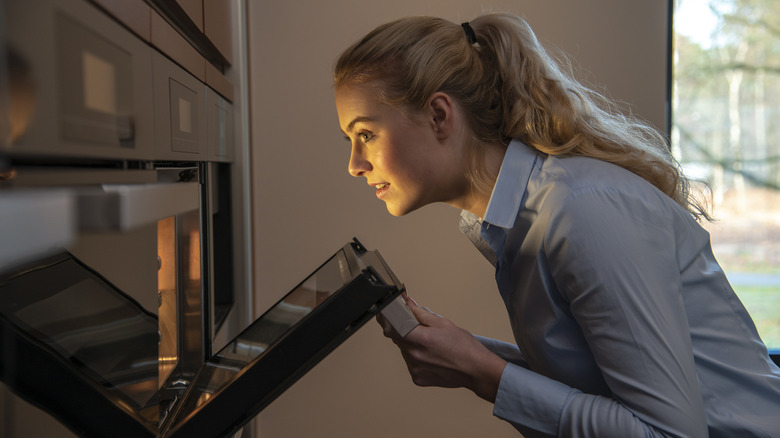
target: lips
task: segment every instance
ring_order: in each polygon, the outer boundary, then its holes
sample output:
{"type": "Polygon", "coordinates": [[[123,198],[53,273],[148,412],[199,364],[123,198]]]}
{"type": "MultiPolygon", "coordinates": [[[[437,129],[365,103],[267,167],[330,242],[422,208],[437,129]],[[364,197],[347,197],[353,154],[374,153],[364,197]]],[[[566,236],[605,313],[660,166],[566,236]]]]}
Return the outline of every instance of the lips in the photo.
{"type": "Polygon", "coordinates": [[[381,198],[383,194],[387,191],[390,185],[389,183],[379,183],[377,184],[372,184],[372,185],[376,190],[376,196],[380,198],[381,198]]]}

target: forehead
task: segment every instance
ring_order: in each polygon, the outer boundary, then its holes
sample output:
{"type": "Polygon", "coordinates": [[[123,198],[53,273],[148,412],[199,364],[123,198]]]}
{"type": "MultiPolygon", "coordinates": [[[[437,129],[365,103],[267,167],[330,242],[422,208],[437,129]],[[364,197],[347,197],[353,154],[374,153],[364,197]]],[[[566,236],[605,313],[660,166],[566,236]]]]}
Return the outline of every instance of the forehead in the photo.
{"type": "Polygon", "coordinates": [[[352,110],[352,109],[369,107],[381,104],[379,97],[379,92],[373,87],[366,85],[345,85],[337,88],[335,92],[336,104],[340,112],[342,108],[352,110]]]}
{"type": "Polygon", "coordinates": [[[355,118],[383,119],[400,117],[409,120],[415,119],[414,112],[408,108],[391,105],[382,98],[383,90],[379,81],[373,81],[365,84],[358,84],[342,85],[335,89],[335,100],[340,123],[343,130],[349,126],[355,118]]]}
{"type": "Polygon", "coordinates": [[[373,117],[378,113],[385,112],[391,109],[379,99],[377,91],[365,85],[342,86],[336,89],[335,96],[337,110],[341,124],[349,123],[352,118],[357,117],[373,117]]]}

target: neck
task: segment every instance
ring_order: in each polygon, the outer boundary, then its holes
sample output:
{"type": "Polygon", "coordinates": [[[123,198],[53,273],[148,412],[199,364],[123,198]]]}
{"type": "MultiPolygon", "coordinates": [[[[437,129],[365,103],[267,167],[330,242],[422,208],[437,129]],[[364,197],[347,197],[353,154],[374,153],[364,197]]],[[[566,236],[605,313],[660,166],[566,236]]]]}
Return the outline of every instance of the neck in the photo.
{"type": "Polygon", "coordinates": [[[484,173],[490,181],[482,190],[472,185],[470,192],[463,203],[451,204],[457,207],[468,211],[480,217],[484,217],[494,187],[506,152],[506,147],[502,145],[489,145],[485,150],[484,173]]]}

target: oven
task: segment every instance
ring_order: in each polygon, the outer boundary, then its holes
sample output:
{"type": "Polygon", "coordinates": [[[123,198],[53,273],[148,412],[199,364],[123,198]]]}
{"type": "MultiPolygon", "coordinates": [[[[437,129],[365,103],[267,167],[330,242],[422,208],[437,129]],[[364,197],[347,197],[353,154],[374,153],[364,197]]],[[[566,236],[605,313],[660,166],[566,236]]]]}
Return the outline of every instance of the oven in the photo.
{"type": "Polygon", "coordinates": [[[397,312],[386,314],[391,321],[408,318],[399,296],[404,288],[379,254],[355,240],[348,242],[257,320],[251,321],[250,273],[247,192],[246,147],[241,140],[245,109],[234,110],[235,96],[208,67],[203,76],[178,54],[190,45],[171,27],[183,16],[175,0],[0,0],[0,389],[0,436],[97,436],[170,437],[251,435],[246,423],[372,317],[392,303],[397,312]],[[154,37],[145,40],[143,30],[109,12],[146,13],[154,37]]]}
{"type": "MultiPolygon", "coordinates": [[[[180,396],[208,358],[250,324],[249,258],[244,244],[248,220],[242,195],[248,186],[240,164],[240,125],[234,117],[232,95],[177,62],[100,5],[107,2],[80,0],[0,0],[0,233],[3,243],[0,249],[0,306],[3,310],[4,337],[0,355],[0,436],[53,436],[87,433],[91,422],[62,411],[67,391],[38,390],[28,381],[59,374],[38,360],[24,360],[24,350],[42,342],[45,351],[78,367],[60,376],[76,385],[86,376],[101,387],[92,391],[96,401],[104,397],[108,387],[112,407],[103,415],[117,408],[147,431],[159,422],[160,410],[180,396]],[[63,424],[37,429],[52,416],[63,424]]],[[[140,1],[113,2],[160,18],[163,10],[140,1]]]]}
{"type": "MultiPolygon", "coordinates": [[[[210,278],[213,254],[205,243],[215,236],[208,217],[208,185],[198,179],[209,170],[203,166],[160,168],[139,171],[32,168],[18,165],[8,194],[23,198],[38,193],[59,198],[59,202],[42,204],[44,209],[60,204],[69,205],[65,210],[39,211],[55,221],[66,214],[73,226],[62,234],[61,241],[6,264],[0,280],[0,310],[3,336],[0,374],[5,384],[3,428],[6,436],[30,436],[29,403],[42,407],[79,435],[104,436],[110,426],[139,436],[138,425],[155,425],[159,420],[160,388],[174,389],[193,378],[213,345],[214,333],[226,325],[230,297],[219,297],[220,277],[210,278]],[[76,403],[80,410],[89,407],[89,417],[67,410],[76,403]],[[114,406],[123,406],[118,416],[114,406]]],[[[19,218],[15,234],[32,235],[39,232],[19,218]]]]}

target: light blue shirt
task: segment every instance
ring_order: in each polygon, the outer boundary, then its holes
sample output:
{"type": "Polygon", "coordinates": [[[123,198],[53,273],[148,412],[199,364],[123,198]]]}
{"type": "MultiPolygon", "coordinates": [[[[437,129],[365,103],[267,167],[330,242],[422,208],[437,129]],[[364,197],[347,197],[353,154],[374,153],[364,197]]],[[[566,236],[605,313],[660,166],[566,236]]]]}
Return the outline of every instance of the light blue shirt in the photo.
{"type": "Polygon", "coordinates": [[[619,437],[659,436],[704,437],[780,437],[780,369],[773,364],[751,318],[732,289],[712,253],[708,234],[682,207],[640,177],[617,166],[594,159],[580,157],[560,158],[545,155],[515,140],[509,145],[483,221],[464,211],[460,227],[496,266],[496,282],[509,314],[516,345],[480,338],[487,347],[510,362],[503,372],[493,414],[510,422],[526,436],[619,437]]]}

